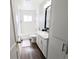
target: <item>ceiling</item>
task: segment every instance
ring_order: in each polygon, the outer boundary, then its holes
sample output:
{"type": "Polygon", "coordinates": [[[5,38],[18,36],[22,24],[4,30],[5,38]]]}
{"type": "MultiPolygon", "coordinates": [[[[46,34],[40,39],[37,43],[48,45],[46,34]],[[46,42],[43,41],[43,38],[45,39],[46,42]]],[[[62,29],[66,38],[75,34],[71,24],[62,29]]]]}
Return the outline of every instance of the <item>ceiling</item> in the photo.
{"type": "Polygon", "coordinates": [[[31,10],[29,9],[34,9],[38,8],[40,4],[46,1],[49,1],[47,0],[15,0],[15,1],[17,8],[22,9],[31,10]]]}

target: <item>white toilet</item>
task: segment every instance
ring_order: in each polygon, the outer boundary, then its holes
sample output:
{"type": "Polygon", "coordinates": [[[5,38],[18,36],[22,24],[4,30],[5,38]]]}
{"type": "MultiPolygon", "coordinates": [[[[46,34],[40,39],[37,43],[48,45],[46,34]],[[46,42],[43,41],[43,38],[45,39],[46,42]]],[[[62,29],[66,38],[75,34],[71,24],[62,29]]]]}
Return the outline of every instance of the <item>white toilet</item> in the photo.
{"type": "Polygon", "coordinates": [[[31,43],[36,43],[36,35],[30,35],[31,43]]]}

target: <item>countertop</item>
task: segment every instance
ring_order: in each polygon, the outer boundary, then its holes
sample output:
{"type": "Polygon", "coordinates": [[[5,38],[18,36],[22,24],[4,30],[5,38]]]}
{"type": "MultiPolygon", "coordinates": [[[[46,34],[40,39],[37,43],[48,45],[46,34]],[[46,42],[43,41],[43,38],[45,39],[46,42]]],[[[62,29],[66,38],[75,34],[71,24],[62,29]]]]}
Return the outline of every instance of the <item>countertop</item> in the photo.
{"type": "Polygon", "coordinates": [[[37,35],[39,35],[45,39],[48,39],[48,32],[43,31],[39,31],[38,30],[37,35]]]}

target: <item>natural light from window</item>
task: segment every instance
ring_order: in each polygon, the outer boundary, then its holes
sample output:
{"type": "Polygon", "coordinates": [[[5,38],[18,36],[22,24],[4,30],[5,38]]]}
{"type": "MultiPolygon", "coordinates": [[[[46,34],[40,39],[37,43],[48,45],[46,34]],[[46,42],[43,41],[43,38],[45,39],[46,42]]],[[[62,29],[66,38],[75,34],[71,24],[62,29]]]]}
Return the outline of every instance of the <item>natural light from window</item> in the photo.
{"type": "Polygon", "coordinates": [[[32,22],[32,16],[24,15],[24,22],[32,22]]]}

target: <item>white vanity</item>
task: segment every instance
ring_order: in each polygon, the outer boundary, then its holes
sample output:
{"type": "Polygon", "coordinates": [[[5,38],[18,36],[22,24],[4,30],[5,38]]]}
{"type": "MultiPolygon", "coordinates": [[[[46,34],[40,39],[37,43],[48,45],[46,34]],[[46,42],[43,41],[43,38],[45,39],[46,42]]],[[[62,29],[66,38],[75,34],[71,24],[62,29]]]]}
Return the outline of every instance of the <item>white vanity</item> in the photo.
{"type": "Polygon", "coordinates": [[[42,52],[45,57],[47,58],[47,53],[48,41],[48,32],[42,31],[38,31],[37,34],[37,38],[36,42],[38,46],[42,52]]]}

